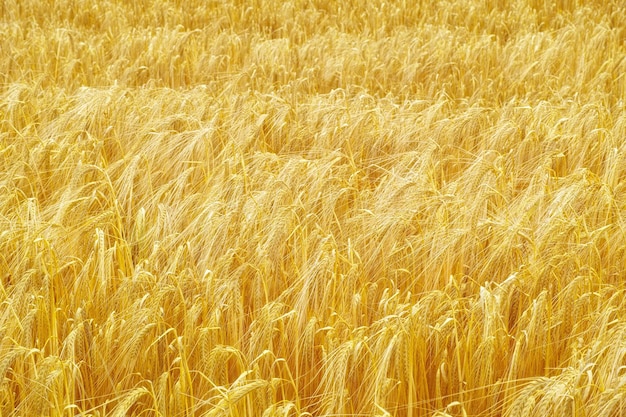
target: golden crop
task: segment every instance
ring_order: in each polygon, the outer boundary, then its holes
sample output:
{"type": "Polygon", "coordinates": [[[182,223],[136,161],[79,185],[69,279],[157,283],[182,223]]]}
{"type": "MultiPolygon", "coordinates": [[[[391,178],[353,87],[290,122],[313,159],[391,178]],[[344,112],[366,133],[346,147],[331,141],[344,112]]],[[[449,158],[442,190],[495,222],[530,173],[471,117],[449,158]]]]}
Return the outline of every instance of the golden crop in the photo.
{"type": "Polygon", "coordinates": [[[514,0],[175,0],[4,0],[0,9],[0,416],[320,416],[438,417],[626,416],[626,10],[622,1],[514,0]]]}

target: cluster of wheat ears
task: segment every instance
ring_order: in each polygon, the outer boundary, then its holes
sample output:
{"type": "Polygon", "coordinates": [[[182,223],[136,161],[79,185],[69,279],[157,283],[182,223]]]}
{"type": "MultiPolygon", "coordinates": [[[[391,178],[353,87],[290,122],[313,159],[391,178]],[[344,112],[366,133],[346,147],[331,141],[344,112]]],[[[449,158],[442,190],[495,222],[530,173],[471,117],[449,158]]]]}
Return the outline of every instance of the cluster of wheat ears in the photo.
{"type": "Polygon", "coordinates": [[[433,417],[626,416],[626,11],[622,1],[526,0],[178,0],[4,0],[0,7],[0,416],[364,416],[433,417]]]}

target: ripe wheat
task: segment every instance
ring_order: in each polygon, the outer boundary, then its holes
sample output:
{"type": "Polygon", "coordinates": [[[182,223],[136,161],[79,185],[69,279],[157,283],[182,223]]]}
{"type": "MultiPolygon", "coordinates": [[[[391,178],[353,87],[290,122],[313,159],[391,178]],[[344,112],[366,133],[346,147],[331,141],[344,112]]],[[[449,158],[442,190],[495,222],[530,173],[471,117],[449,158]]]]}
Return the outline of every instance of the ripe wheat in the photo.
{"type": "Polygon", "coordinates": [[[371,0],[228,0],[224,1],[8,0],[0,3],[0,270],[0,415],[99,416],[463,416],[623,415],[626,411],[626,284],[626,10],[620,1],[528,0],[371,0]]]}

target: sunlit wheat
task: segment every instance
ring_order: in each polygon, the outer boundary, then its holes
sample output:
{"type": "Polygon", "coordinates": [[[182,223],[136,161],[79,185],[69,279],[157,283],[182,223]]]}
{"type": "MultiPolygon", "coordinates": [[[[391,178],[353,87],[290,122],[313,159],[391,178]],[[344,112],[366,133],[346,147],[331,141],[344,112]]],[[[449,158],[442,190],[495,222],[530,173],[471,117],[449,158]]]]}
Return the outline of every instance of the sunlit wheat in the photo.
{"type": "Polygon", "coordinates": [[[26,416],[399,416],[619,416],[626,413],[626,271],[626,9],[620,1],[378,0],[230,0],[224,1],[6,0],[0,6],[0,276],[0,415],[26,416]]]}

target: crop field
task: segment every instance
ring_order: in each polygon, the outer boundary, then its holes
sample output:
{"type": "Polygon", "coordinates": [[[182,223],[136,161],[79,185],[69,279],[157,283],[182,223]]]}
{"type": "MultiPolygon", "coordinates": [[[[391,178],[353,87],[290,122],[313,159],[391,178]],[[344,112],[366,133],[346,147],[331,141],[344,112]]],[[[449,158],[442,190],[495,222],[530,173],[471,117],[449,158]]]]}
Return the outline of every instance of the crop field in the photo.
{"type": "Polygon", "coordinates": [[[506,0],[3,0],[0,4],[0,416],[327,417],[626,417],[626,7],[622,1],[506,0]]]}

